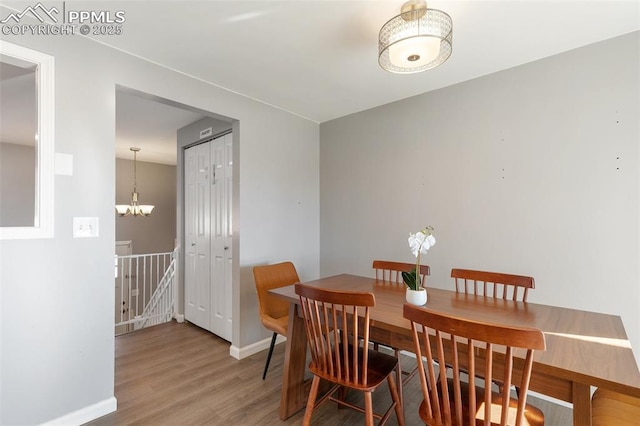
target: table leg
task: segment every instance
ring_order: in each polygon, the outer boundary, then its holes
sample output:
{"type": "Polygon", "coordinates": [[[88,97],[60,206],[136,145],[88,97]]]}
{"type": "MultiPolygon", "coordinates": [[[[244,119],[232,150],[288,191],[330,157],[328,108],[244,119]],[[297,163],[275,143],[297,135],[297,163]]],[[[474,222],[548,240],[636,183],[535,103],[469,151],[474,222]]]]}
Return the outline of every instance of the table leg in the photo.
{"type": "Polygon", "coordinates": [[[299,316],[297,305],[291,302],[289,311],[288,334],[286,344],[285,355],[283,369],[283,378],[281,394],[280,415],[281,420],[284,420],[297,412],[305,406],[306,399],[304,379],[306,356],[306,337],[303,319],[299,316]]]}
{"type": "Polygon", "coordinates": [[[591,390],[589,385],[573,382],[573,398],[573,422],[574,426],[591,426],[591,390]]]}

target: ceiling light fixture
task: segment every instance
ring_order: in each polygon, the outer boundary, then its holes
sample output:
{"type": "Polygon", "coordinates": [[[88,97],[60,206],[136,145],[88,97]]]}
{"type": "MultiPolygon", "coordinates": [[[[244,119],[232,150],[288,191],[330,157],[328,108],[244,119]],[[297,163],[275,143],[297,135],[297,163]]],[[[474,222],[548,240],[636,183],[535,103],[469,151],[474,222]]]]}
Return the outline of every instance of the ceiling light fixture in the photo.
{"type": "Polygon", "coordinates": [[[154,205],[139,205],[138,201],[137,184],[137,173],[136,166],[137,154],[140,150],[140,148],[134,147],[129,148],[134,154],[134,188],[133,188],[131,204],[129,205],[116,205],[116,209],[119,216],[124,216],[133,215],[134,217],[139,216],[149,216],[154,208],[154,205]]]}
{"type": "Polygon", "coordinates": [[[453,26],[451,17],[445,12],[435,9],[428,9],[425,0],[412,0],[407,2],[402,6],[401,13],[384,24],[379,33],[379,64],[383,69],[395,73],[415,73],[425,71],[437,67],[443,63],[450,57],[452,50],[452,32],[453,26]]]}

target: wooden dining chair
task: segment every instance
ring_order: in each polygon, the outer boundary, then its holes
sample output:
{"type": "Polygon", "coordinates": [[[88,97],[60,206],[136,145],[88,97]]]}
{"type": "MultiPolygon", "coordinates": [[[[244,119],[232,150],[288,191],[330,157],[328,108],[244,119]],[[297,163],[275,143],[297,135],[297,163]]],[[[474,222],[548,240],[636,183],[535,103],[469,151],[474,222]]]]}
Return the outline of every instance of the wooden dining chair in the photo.
{"type": "Polygon", "coordinates": [[[380,424],[384,424],[394,408],[400,426],[404,424],[404,417],[401,403],[392,372],[396,367],[398,358],[369,348],[370,308],[376,305],[373,293],[328,290],[297,283],[294,290],[300,297],[302,315],[311,356],[309,368],[314,375],[302,425],[309,425],[313,411],[325,401],[330,400],[364,413],[367,426],[373,425],[374,418],[380,419],[380,424]],[[374,413],[372,403],[372,393],[386,380],[389,386],[392,403],[383,415],[374,413]],[[364,392],[364,409],[333,396],[341,387],[364,392]],[[321,380],[325,380],[333,384],[327,393],[316,401],[321,380]]]}
{"type": "MultiPolygon", "coordinates": [[[[535,282],[533,277],[493,272],[455,268],[451,270],[451,277],[455,279],[456,292],[517,301],[527,302],[528,290],[535,288],[535,282]]],[[[501,388],[503,384],[494,379],[494,383],[501,388]]],[[[519,392],[519,387],[515,386],[516,392],[519,392]]]]}
{"type": "Polygon", "coordinates": [[[405,304],[403,310],[404,317],[411,321],[414,345],[422,391],[424,398],[419,408],[419,416],[428,425],[469,425],[473,424],[496,425],[544,425],[544,415],[540,410],[526,403],[533,360],[534,350],[546,350],[544,334],[537,329],[479,322],[435,312],[427,308],[405,304]],[[510,396],[514,362],[523,369],[518,386],[520,390],[516,399],[510,396]],[[505,384],[501,393],[492,392],[491,386],[494,376],[505,384]],[[461,380],[461,373],[469,371],[468,384],[461,380]],[[482,376],[484,380],[477,380],[475,376],[482,376]],[[518,361],[514,360],[514,354],[518,354],[518,361]],[[494,366],[494,359],[500,361],[494,366]],[[443,371],[439,371],[442,366],[446,366],[443,371]]]}
{"type": "MultiPolygon", "coordinates": [[[[415,268],[416,264],[391,261],[379,260],[374,260],[372,266],[374,268],[377,280],[394,285],[405,288],[402,276],[402,272],[410,272],[415,268]]],[[[396,370],[396,381],[401,401],[403,400],[403,387],[417,372],[417,367],[409,371],[402,370],[400,360],[400,350],[397,348],[391,348],[398,359],[398,367],[396,370]]],[[[426,282],[426,278],[430,273],[430,266],[421,264],[420,267],[421,282],[423,286],[426,282]]],[[[379,344],[374,341],[374,349],[378,350],[379,344]]]]}
{"type": "Polygon", "coordinates": [[[526,302],[528,294],[528,290],[535,288],[535,282],[533,277],[502,273],[453,268],[451,271],[451,277],[455,279],[456,291],[461,293],[481,295],[491,297],[526,302]]]}
{"type": "MultiPolygon", "coordinates": [[[[374,260],[372,265],[375,270],[377,280],[398,284],[404,286],[402,275],[402,272],[410,272],[415,268],[415,264],[391,261],[378,260],[374,260]]],[[[430,273],[430,266],[421,264],[420,267],[420,272],[422,285],[425,286],[426,278],[430,273]]]]}
{"type": "Polygon", "coordinates": [[[278,333],[279,334],[287,337],[289,303],[285,300],[274,296],[269,293],[269,290],[293,284],[300,281],[294,265],[290,262],[283,262],[275,264],[255,266],[253,269],[254,279],[258,297],[258,301],[260,313],[260,320],[264,327],[273,332],[270,346],[262,378],[265,379],[278,333]]]}
{"type": "Polygon", "coordinates": [[[609,390],[601,388],[597,388],[592,397],[592,410],[591,421],[592,426],[608,426],[612,425],[619,426],[637,426],[640,422],[640,398],[636,398],[609,390]]]}

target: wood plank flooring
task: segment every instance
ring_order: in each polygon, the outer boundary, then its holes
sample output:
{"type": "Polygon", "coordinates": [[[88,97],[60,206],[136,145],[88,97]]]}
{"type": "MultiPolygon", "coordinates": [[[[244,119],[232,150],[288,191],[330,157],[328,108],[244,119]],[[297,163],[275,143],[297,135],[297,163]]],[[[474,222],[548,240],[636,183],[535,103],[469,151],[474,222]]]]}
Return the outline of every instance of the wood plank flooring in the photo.
{"type": "MultiPolygon", "coordinates": [[[[229,356],[229,343],[191,324],[172,322],[116,337],[115,370],[115,393],[118,403],[117,411],[87,424],[94,426],[135,425],[250,425],[255,426],[300,424],[303,416],[301,411],[283,423],[278,416],[278,412],[284,351],[284,344],[276,346],[266,380],[261,379],[267,350],[242,360],[237,360],[229,356]]],[[[365,424],[362,415],[350,409],[338,409],[335,404],[327,402],[314,413],[313,425],[346,425],[365,424]]],[[[406,425],[422,425],[417,413],[422,398],[419,382],[416,378],[404,387],[406,425]]],[[[547,425],[557,426],[571,425],[571,409],[531,397],[529,401],[544,411],[547,425]]],[[[390,401],[388,389],[385,384],[374,393],[374,410],[383,411],[390,401]]],[[[416,361],[406,356],[403,362],[407,369],[416,361]]],[[[357,402],[363,399],[354,392],[349,398],[357,402]]],[[[392,415],[387,424],[397,425],[396,417],[392,415]]]]}

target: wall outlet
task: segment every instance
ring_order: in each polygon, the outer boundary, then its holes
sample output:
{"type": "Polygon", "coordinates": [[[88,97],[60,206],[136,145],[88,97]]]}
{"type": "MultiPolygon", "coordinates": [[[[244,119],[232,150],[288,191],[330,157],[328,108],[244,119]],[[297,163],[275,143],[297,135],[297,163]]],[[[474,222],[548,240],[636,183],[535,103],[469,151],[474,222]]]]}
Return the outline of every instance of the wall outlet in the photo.
{"type": "Polygon", "coordinates": [[[99,236],[99,217],[73,217],[73,238],[90,238],[99,236]]]}

